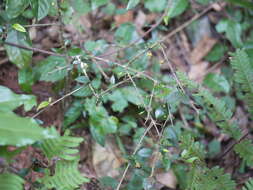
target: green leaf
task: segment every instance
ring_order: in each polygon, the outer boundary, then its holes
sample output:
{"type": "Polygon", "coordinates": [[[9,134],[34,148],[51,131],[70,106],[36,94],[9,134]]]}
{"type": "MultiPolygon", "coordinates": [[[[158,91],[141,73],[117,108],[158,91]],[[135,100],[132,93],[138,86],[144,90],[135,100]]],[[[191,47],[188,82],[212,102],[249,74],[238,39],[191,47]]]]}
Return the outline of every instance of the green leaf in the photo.
{"type": "Polygon", "coordinates": [[[50,138],[55,138],[58,136],[56,130],[53,128],[49,129],[45,129],[39,126],[35,121],[30,118],[26,118],[20,117],[13,113],[7,112],[8,113],[1,112],[0,115],[0,145],[9,145],[18,146],[18,147],[32,144],[36,142],[37,141],[39,141],[50,138]]]}
{"type": "Polygon", "coordinates": [[[92,0],[91,3],[92,10],[94,10],[99,7],[108,3],[108,0],[92,0]]]}
{"type": "Polygon", "coordinates": [[[17,23],[13,24],[12,27],[16,30],[20,32],[26,32],[26,29],[21,25],[17,23]]]}
{"type": "Polygon", "coordinates": [[[221,20],[216,26],[216,30],[221,33],[225,32],[226,37],[227,37],[234,47],[242,47],[242,39],[241,41],[242,29],[241,24],[233,20],[221,20]]]}
{"type": "Polygon", "coordinates": [[[223,92],[228,93],[230,89],[230,86],[228,82],[224,76],[219,74],[213,73],[209,73],[205,78],[203,83],[208,87],[215,91],[216,92],[223,92]]]}
{"type": "Polygon", "coordinates": [[[41,144],[40,145],[44,153],[50,160],[54,158],[54,157],[58,157],[65,160],[75,160],[79,157],[78,152],[79,154],[79,150],[77,148],[79,145],[83,140],[83,138],[75,137],[68,136],[68,134],[64,134],[66,135],[56,138],[43,140],[41,144]]]}
{"type": "Polygon", "coordinates": [[[237,50],[236,53],[232,54],[234,55],[231,61],[232,68],[235,70],[234,79],[236,82],[240,84],[242,89],[245,93],[245,100],[248,105],[249,109],[249,111],[253,116],[253,68],[252,63],[249,57],[245,51],[243,50],[237,50]]]}
{"type": "Polygon", "coordinates": [[[225,0],[232,3],[243,7],[247,9],[250,8],[252,10],[253,10],[253,6],[252,2],[251,2],[248,0],[239,0],[241,1],[235,0],[225,0]]]}
{"type": "Polygon", "coordinates": [[[36,97],[32,95],[25,95],[23,94],[19,95],[14,93],[9,89],[3,86],[0,86],[0,112],[6,112],[11,111],[22,105],[24,105],[25,111],[28,111],[32,109],[32,107],[36,105],[36,97]]]}
{"type": "Polygon", "coordinates": [[[11,163],[13,161],[12,158],[23,151],[26,147],[21,147],[17,148],[14,150],[10,151],[8,150],[8,146],[0,146],[0,158],[4,158],[7,163],[11,163]]]}
{"type": "Polygon", "coordinates": [[[127,8],[125,9],[129,10],[133,8],[138,5],[138,4],[140,0],[129,0],[127,6],[127,8]]]}
{"type": "Polygon", "coordinates": [[[62,57],[53,56],[49,56],[49,57],[45,59],[38,63],[34,69],[36,73],[37,73],[40,75],[39,80],[43,81],[54,82],[64,79],[68,72],[68,66],[66,62],[66,59],[62,57]]]}
{"type": "Polygon", "coordinates": [[[136,90],[136,88],[132,86],[127,86],[129,87],[125,87],[121,89],[122,94],[123,94],[127,101],[139,106],[143,105],[143,100],[142,102],[143,98],[145,100],[146,93],[142,90],[137,88],[136,90]]]}
{"type": "Polygon", "coordinates": [[[18,72],[18,81],[19,85],[24,92],[31,93],[32,91],[32,86],[34,83],[34,75],[31,67],[27,67],[20,69],[18,72]]]}
{"type": "Polygon", "coordinates": [[[46,16],[48,15],[51,5],[52,1],[50,0],[32,0],[32,3],[33,11],[36,16],[38,20],[38,21],[42,19],[46,16]]]}
{"type": "Polygon", "coordinates": [[[64,115],[64,127],[66,127],[75,121],[81,114],[83,110],[83,103],[85,103],[81,100],[75,100],[70,107],[66,112],[64,115]]]}
{"type": "Polygon", "coordinates": [[[121,91],[120,90],[116,90],[107,98],[113,102],[112,107],[113,111],[116,111],[121,112],[128,106],[128,102],[125,98],[121,91]]]}
{"type": "MultiPolygon", "coordinates": [[[[20,69],[21,68],[28,66],[31,62],[32,54],[34,53],[31,51],[25,50],[21,48],[16,47],[7,45],[5,45],[6,50],[10,61],[17,65],[20,69]]],[[[11,30],[7,35],[6,42],[8,42],[23,46],[30,47],[31,47],[31,42],[29,38],[26,34],[19,32],[15,30],[11,30]]]]}
{"type": "Polygon", "coordinates": [[[244,190],[253,190],[253,178],[250,178],[245,184],[243,188],[241,189],[244,190]]]}
{"type": "Polygon", "coordinates": [[[29,4],[29,0],[6,0],[6,11],[9,18],[12,19],[18,16],[27,8],[29,4]]]}
{"type": "Polygon", "coordinates": [[[26,181],[17,175],[9,173],[2,173],[4,174],[0,174],[0,189],[3,190],[23,190],[23,185],[25,182],[26,181]]]}
{"type": "Polygon", "coordinates": [[[39,105],[38,104],[37,111],[46,107],[50,104],[50,101],[42,101],[39,105]]]}
{"type": "Polygon", "coordinates": [[[139,150],[137,154],[138,154],[138,156],[142,157],[147,158],[151,156],[153,151],[151,150],[153,149],[147,148],[143,148],[139,150]]]}
{"type": "Polygon", "coordinates": [[[78,13],[85,14],[91,11],[91,7],[89,2],[84,0],[72,0],[70,1],[72,8],[73,6],[74,10],[78,12],[78,13]]]}
{"type": "Polygon", "coordinates": [[[166,6],[167,1],[165,0],[147,0],[144,5],[146,9],[147,8],[149,11],[154,12],[160,12],[164,10],[166,6]]]}
{"type": "Polygon", "coordinates": [[[85,103],[85,108],[88,112],[90,117],[89,116],[89,120],[90,130],[93,137],[97,142],[103,146],[104,144],[105,136],[108,134],[115,133],[117,130],[117,125],[118,123],[115,117],[109,116],[106,109],[101,105],[96,105],[96,101],[93,97],[93,99],[87,99],[85,103]]]}
{"type": "Polygon", "coordinates": [[[126,23],[122,24],[116,31],[115,34],[115,38],[117,42],[123,45],[125,45],[135,40],[136,38],[137,40],[136,36],[138,36],[136,32],[135,28],[132,24],[128,23],[126,23]]]}
{"type": "Polygon", "coordinates": [[[188,0],[172,0],[172,4],[169,9],[168,12],[166,19],[168,19],[168,20],[177,16],[181,14],[185,11],[189,4],[188,0]]]}
{"type": "Polygon", "coordinates": [[[243,140],[243,141],[235,145],[234,149],[237,154],[239,154],[239,155],[246,163],[246,165],[252,167],[253,165],[253,149],[252,142],[249,140],[243,140]]]}
{"type": "Polygon", "coordinates": [[[88,182],[89,182],[89,180],[81,175],[81,174],[78,170],[78,160],[71,161],[59,160],[61,161],[57,161],[53,177],[49,174],[48,174],[40,180],[46,187],[46,189],[69,190],[72,190],[77,188],[82,184],[88,182]]]}
{"type": "Polygon", "coordinates": [[[219,43],[220,44],[216,44],[208,54],[205,58],[207,61],[212,62],[216,62],[220,60],[224,55],[227,50],[227,47],[219,43]]]}

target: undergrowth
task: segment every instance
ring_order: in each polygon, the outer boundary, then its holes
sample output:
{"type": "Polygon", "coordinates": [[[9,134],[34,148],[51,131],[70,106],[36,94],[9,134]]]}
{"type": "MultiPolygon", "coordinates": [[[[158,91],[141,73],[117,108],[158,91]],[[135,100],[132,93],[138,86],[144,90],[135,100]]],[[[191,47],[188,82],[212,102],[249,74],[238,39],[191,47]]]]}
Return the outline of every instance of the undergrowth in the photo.
{"type": "Polygon", "coordinates": [[[238,182],[237,176],[253,168],[253,146],[250,137],[250,128],[242,129],[235,113],[239,102],[245,106],[248,120],[252,120],[253,108],[253,92],[252,31],[252,6],[248,0],[219,2],[206,0],[197,0],[193,2],[206,8],[201,12],[193,11],[192,19],[172,30],[173,22],[178,19],[182,22],[181,16],[194,8],[189,0],[133,0],[116,2],[107,0],[81,1],[63,0],[5,0],[0,3],[0,38],[10,62],[18,66],[18,81],[20,88],[25,94],[17,94],[5,86],[0,86],[0,190],[23,190],[25,183],[30,183],[32,189],[41,189],[74,190],[89,182],[89,178],[80,173],[79,168],[80,161],[79,146],[85,140],[75,131],[88,130],[94,141],[102,146],[106,145],[107,137],[113,137],[125,161],[121,168],[121,174],[117,179],[105,176],[100,179],[103,189],[152,190],[157,170],[174,172],[178,182],[177,188],[191,190],[231,190],[242,187],[243,190],[253,190],[253,183],[250,177],[243,187],[238,182]],[[180,30],[188,29],[207,12],[216,10],[214,5],[226,9],[228,17],[221,18],[215,27],[217,34],[222,35],[228,46],[218,43],[204,59],[211,62],[222,62],[225,54],[231,56],[228,64],[220,75],[213,73],[207,75],[202,84],[190,79],[186,73],[175,70],[173,62],[167,54],[167,38],[173,38],[180,30]],[[83,44],[75,45],[64,35],[64,26],[70,23],[78,27],[77,18],[84,14],[94,15],[97,11],[101,11],[106,15],[119,15],[138,8],[143,8],[150,13],[163,13],[161,19],[142,36],[138,34],[133,23],[124,23],[119,26],[111,25],[111,31],[115,31],[113,44],[101,39],[87,41],[83,44]],[[13,165],[14,158],[30,146],[40,151],[47,165],[36,170],[44,176],[30,182],[27,178],[28,173],[16,170],[13,165]],[[44,27],[58,25],[60,46],[47,51],[33,47],[29,34],[33,27],[44,27]],[[39,81],[50,82],[59,99],[50,98],[38,104],[32,92],[32,86],[39,81]],[[42,120],[38,119],[43,112],[56,104],[60,104],[63,112],[63,120],[59,126],[45,126],[42,120]],[[233,173],[228,173],[225,166],[219,162],[232,152],[240,159],[240,164],[233,173]],[[225,148],[221,148],[222,142],[217,139],[221,134],[225,136],[226,141],[231,143],[225,148]],[[41,61],[34,63],[32,58],[35,53],[46,55],[41,61]],[[39,24],[44,18],[51,18],[58,23],[39,24]],[[17,111],[20,106],[32,117],[27,117],[17,111]],[[167,63],[167,73],[162,72],[161,67],[167,63]],[[157,35],[159,31],[166,31],[164,38],[157,35]],[[115,52],[109,54],[106,50],[113,47],[115,52]],[[117,3],[127,8],[117,9],[117,3]],[[216,130],[216,136],[211,133],[212,129],[216,130]],[[150,33],[150,38],[144,41],[150,33]]]}

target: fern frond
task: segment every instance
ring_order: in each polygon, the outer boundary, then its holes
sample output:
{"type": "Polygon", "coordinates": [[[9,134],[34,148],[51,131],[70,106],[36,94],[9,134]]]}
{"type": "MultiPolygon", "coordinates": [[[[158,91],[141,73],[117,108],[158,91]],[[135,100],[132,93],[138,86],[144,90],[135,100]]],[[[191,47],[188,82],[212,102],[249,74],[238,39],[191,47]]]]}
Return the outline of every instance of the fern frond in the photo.
{"type": "Polygon", "coordinates": [[[239,154],[240,157],[245,161],[248,166],[253,166],[253,146],[250,140],[243,140],[243,141],[237,144],[236,144],[234,149],[237,154],[239,154]]]}
{"type": "Polygon", "coordinates": [[[54,174],[53,176],[48,175],[44,177],[41,179],[39,180],[45,185],[45,189],[50,189],[54,188],[58,190],[73,190],[80,186],[80,185],[89,181],[88,179],[82,176],[78,170],[78,160],[69,161],[63,160],[59,160],[61,161],[57,161],[54,174]]]}
{"type": "Polygon", "coordinates": [[[194,94],[198,96],[201,96],[208,107],[208,113],[211,119],[222,129],[224,133],[229,135],[236,139],[238,139],[241,137],[241,133],[239,128],[236,123],[231,123],[230,121],[232,117],[233,114],[231,110],[227,108],[226,103],[223,101],[213,96],[211,92],[195,82],[190,80],[184,73],[177,72],[177,75],[182,85],[190,89],[191,90],[195,90],[194,94]]]}
{"type": "Polygon", "coordinates": [[[232,117],[233,114],[230,109],[228,109],[224,101],[221,100],[213,96],[207,89],[201,88],[200,88],[198,94],[203,97],[203,98],[209,109],[209,113],[208,113],[212,120],[222,129],[225,134],[227,134],[236,139],[239,139],[241,135],[241,134],[239,127],[235,124],[237,123],[231,123],[230,121],[232,117]]]}
{"type": "Polygon", "coordinates": [[[188,135],[182,135],[180,139],[181,142],[180,147],[185,152],[183,156],[185,159],[189,159],[192,158],[197,157],[198,159],[203,161],[205,157],[206,151],[205,153],[204,146],[198,142],[195,142],[191,135],[187,134],[188,135]]]}
{"type": "Polygon", "coordinates": [[[190,188],[188,189],[195,190],[220,190],[235,190],[236,185],[235,183],[231,178],[230,174],[224,174],[224,173],[223,169],[218,167],[214,167],[210,169],[206,168],[198,168],[196,167],[193,173],[192,182],[191,180],[190,188]]]}
{"type": "Polygon", "coordinates": [[[23,190],[23,188],[24,180],[20,177],[14,174],[8,173],[2,173],[4,174],[0,174],[0,189],[3,190],[23,190]]]}
{"type": "Polygon", "coordinates": [[[242,90],[246,93],[245,96],[246,103],[248,104],[249,111],[253,116],[253,68],[249,58],[247,54],[244,50],[237,50],[233,55],[233,57],[231,61],[232,68],[235,70],[234,79],[237,83],[241,84],[242,90]]]}
{"type": "Polygon", "coordinates": [[[241,189],[244,190],[253,190],[253,178],[250,178],[245,184],[245,186],[241,189]]]}
{"type": "Polygon", "coordinates": [[[52,139],[48,139],[44,140],[41,144],[41,147],[45,155],[50,159],[54,158],[52,157],[58,157],[67,160],[74,160],[77,158],[77,154],[79,151],[76,147],[80,146],[79,145],[83,140],[83,138],[75,137],[71,137],[67,135],[65,135],[58,138],[52,139]]]}

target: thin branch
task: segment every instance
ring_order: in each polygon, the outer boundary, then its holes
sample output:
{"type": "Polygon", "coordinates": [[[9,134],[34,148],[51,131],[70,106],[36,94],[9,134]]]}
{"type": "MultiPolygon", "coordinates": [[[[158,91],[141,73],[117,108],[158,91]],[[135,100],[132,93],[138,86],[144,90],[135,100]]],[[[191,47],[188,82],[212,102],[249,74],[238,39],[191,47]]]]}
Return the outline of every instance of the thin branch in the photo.
{"type": "Polygon", "coordinates": [[[244,134],[239,140],[235,142],[231,145],[230,145],[228,149],[227,147],[227,149],[224,153],[219,156],[218,155],[218,159],[221,159],[222,158],[233,149],[234,146],[238,144],[246,138],[250,133],[251,132],[248,132],[244,134]]]}
{"type": "Polygon", "coordinates": [[[60,26],[60,23],[46,23],[42,24],[35,24],[27,25],[23,25],[23,27],[28,27],[26,28],[33,27],[39,27],[52,26],[60,26]]]}
{"type": "Polygon", "coordinates": [[[64,54],[60,54],[53,52],[49,51],[36,48],[32,47],[22,46],[24,45],[17,44],[10,42],[5,41],[4,43],[3,41],[4,44],[15,47],[31,51],[35,52],[39,52],[44,54],[56,56],[62,57],[66,57],[65,56],[64,54]]]}

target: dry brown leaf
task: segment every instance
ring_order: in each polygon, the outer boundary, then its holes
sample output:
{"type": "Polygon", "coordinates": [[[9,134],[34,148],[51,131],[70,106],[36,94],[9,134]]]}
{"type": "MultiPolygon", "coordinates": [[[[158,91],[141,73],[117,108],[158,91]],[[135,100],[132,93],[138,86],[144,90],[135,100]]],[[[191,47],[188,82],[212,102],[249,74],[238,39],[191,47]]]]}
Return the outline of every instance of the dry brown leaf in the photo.
{"type": "Polygon", "coordinates": [[[144,25],[146,21],[146,14],[140,10],[140,12],[139,10],[135,20],[135,24],[137,28],[141,29],[144,25]]]}
{"type": "Polygon", "coordinates": [[[93,155],[92,162],[97,175],[99,177],[105,176],[116,177],[120,174],[118,168],[122,165],[124,161],[117,146],[116,146],[114,141],[110,138],[107,138],[106,140],[105,147],[103,147],[100,145],[94,142],[93,147],[93,155]]]}
{"type": "Polygon", "coordinates": [[[201,82],[203,79],[205,75],[202,74],[207,72],[206,71],[208,67],[209,63],[205,61],[201,61],[203,62],[199,62],[199,64],[195,64],[191,65],[190,70],[188,74],[190,79],[195,80],[199,82],[201,82]]]}
{"type": "Polygon", "coordinates": [[[172,170],[167,171],[169,172],[160,173],[156,174],[155,177],[157,181],[165,186],[170,188],[175,189],[177,184],[177,179],[175,175],[172,170]]]}
{"type": "MultiPolygon", "coordinates": [[[[124,23],[129,22],[133,22],[133,11],[129,10],[131,11],[127,11],[125,14],[115,15],[114,17],[116,27],[117,26],[119,26],[124,23]]],[[[123,7],[118,7],[121,8],[123,7]]]]}
{"type": "Polygon", "coordinates": [[[191,53],[191,56],[190,54],[192,64],[199,64],[202,59],[206,56],[213,47],[216,44],[217,40],[212,38],[208,36],[204,36],[198,43],[194,49],[191,53]]]}

